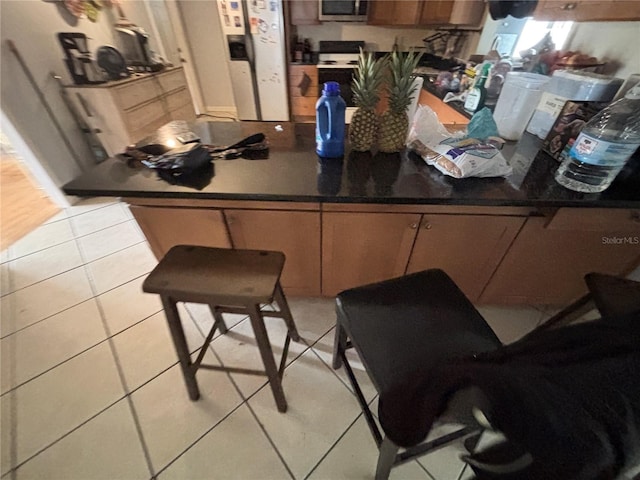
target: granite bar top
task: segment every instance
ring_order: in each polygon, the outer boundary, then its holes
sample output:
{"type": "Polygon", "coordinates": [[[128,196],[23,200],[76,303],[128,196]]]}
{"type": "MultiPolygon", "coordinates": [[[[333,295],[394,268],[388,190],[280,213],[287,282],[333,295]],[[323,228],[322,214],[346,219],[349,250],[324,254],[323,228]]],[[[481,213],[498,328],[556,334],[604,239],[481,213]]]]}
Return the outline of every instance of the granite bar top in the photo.
{"type": "MultiPolygon", "coordinates": [[[[270,143],[269,158],[261,160],[237,159],[212,161],[211,166],[187,181],[181,179],[170,183],[158,177],[155,171],[142,166],[131,167],[118,158],[110,158],[62,187],[66,194],[81,196],[101,196],[313,202],[399,204],[436,204],[478,206],[591,207],[622,208],[640,208],[640,155],[636,154],[609,189],[599,194],[584,194],[569,190],[556,183],[553,177],[559,163],[540,150],[541,141],[528,133],[517,143],[508,143],[502,151],[513,167],[514,173],[507,178],[479,178],[457,179],[444,175],[426,163],[414,153],[406,151],[396,154],[346,152],[344,159],[322,159],[315,154],[314,125],[270,122],[201,122],[189,126],[206,144],[229,145],[257,132],[265,133],[270,143]]],[[[163,142],[175,134],[164,130],[148,141],[163,142]]]]}

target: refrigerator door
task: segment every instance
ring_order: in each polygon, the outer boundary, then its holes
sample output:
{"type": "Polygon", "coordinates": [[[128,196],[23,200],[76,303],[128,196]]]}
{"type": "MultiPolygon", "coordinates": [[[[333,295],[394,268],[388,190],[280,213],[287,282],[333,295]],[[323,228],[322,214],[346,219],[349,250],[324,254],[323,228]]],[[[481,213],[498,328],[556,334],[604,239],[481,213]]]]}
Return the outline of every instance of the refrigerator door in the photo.
{"type": "Polygon", "coordinates": [[[218,0],[218,8],[231,81],[233,88],[233,95],[239,120],[259,120],[260,116],[256,84],[252,62],[253,58],[252,39],[247,35],[248,27],[245,21],[244,9],[246,6],[239,0],[218,0]]]}
{"type": "Polygon", "coordinates": [[[288,93],[287,89],[283,10],[282,0],[248,0],[247,9],[247,15],[254,53],[256,81],[257,85],[261,119],[267,121],[289,121],[288,93]]]}
{"type": "Polygon", "coordinates": [[[233,88],[233,95],[239,120],[259,120],[255,96],[253,77],[249,61],[233,61],[229,63],[229,70],[233,88]]]}

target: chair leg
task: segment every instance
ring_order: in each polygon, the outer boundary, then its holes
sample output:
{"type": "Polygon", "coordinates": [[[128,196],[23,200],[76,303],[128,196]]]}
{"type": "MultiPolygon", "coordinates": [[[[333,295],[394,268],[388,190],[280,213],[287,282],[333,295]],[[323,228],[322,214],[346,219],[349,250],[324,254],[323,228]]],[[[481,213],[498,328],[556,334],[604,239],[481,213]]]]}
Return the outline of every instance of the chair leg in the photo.
{"type": "Polygon", "coordinates": [[[334,341],[333,358],[332,365],[333,369],[339,369],[343,364],[340,352],[345,352],[347,343],[347,335],[345,330],[343,326],[337,320],[336,325],[334,341]]]}
{"type": "Polygon", "coordinates": [[[218,326],[218,330],[219,330],[221,334],[225,334],[229,331],[224,320],[222,314],[218,308],[214,305],[209,304],[209,307],[214,319],[218,326]]]}
{"type": "Polygon", "coordinates": [[[392,442],[388,437],[385,437],[379,449],[379,455],[376,469],[375,480],[387,480],[390,474],[391,468],[393,467],[399,447],[392,442]]]}
{"type": "Polygon", "coordinates": [[[175,302],[168,297],[161,295],[162,302],[173,342],[178,356],[183,375],[190,399],[194,401],[199,399],[200,395],[195,375],[196,371],[192,363],[186,339],[177,308],[175,302]]]}
{"type": "Polygon", "coordinates": [[[249,316],[256,339],[256,340],[270,385],[277,407],[280,412],[286,412],[287,408],[287,404],[282,387],[278,370],[274,358],[271,346],[262,317],[259,310],[259,305],[252,305],[248,307],[249,316]]]}
{"type": "Polygon", "coordinates": [[[293,341],[300,342],[300,337],[294,322],[288,303],[284,294],[282,290],[279,280],[275,289],[274,297],[278,305],[279,309],[286,324],[288,329],[289,335],[293,341]]]}

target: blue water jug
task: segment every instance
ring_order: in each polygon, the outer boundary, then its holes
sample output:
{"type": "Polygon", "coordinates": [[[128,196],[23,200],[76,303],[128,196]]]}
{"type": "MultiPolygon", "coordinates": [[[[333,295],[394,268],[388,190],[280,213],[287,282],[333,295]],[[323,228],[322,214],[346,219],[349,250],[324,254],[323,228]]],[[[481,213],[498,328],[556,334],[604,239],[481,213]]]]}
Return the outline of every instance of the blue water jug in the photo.
{"type": "Polygon", "coordinates": [[[322,94],[316,105],[316,151],[319,156],[329,158],[343,157],[344,153],[345,121],[345,113],[346,105],[344,100],[340,95],[340,85],[336,82],[325,82],[322,94]]]}

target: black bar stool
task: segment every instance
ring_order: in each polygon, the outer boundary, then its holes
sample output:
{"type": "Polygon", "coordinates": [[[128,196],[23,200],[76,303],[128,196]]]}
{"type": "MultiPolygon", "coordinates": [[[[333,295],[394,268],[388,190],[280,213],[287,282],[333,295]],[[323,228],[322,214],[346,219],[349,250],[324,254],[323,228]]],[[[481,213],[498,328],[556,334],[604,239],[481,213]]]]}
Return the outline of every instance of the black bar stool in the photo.
{"type": "Polygon", "coordinates": [[[376,479],[387,479],[392,468],[460,439],[478,435],[482,429],[471,414],[471,408],[482,401],[473,391],[465,392],[450,404],[452,408],[439,418],[465,425],[457,431],[402,451],[378,428],[345,355],[347,349],[354,347],[379,394],[389,390],[393,385],[411,377],[416,369],[458,356],[464,356],[498,349],[502,344],[484,319],[451,279],[442,270],[432,269],[401,277],[344,291],[337,296],[337,319],[333,361],[334,370],[344,365],[379,451],[376,479]]]}
{"type": "Polygon", "coordinates": [[[199,368],[267,376],[279,411],[285,413],[287,406],[281,382],[291,339],[301,341],[279,281],[285,260],[284,253],[269,251],[237,250],[181,245],[172,247],[143,283],[143,291],[160,295],[174,344],[190,398],[195,402],[200,396],[195,374],[199,368]],[[202,360],[216,330],[224,334],[228,331],[221,313],[248,314],[265,369],[265,371],[202,364],[202,360]],[[215,320],[211,330],[207,336],[196,360],[192,362],[179,314],[176,305],[177,301],[208,304],[215,320]],[[264,316],[283,318],[286,323],[288,330],[279,367],[277,367],[264,322],[264,316]],[[278,305],[279,311],[262,312],[259,305],[275,301],[278,305]]]}

